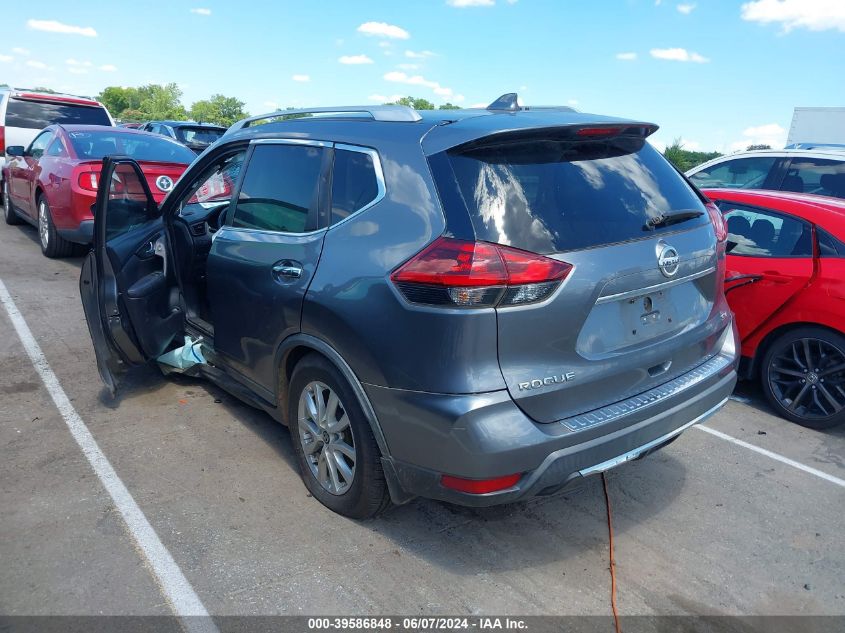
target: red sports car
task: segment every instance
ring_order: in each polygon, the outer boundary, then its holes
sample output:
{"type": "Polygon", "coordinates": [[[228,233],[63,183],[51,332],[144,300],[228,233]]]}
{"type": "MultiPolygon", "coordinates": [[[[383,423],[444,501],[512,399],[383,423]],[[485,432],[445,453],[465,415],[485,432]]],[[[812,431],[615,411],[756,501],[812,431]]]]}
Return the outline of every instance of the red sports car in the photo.
{"type": "Polygon", "coordinates": [[[91,208],[96,199],[101,162],[104,156],[117,154],[131,156],[141,165],[154,198],[159,203],[197,155],[180,144],[157,135],[126,128],[79,125],[51,125],[40,132],[28,147],[10,146],[6,148],[7,160],[2,174],[4,214],[7,224],[17,224],[24,220],[38,226],[42,251],[48,258],[72,255],[76,244],[89,244],[93,236],[93,217],[91,208]]]}
{"type": "Polygon", "coordinates": [[[820,196],[782,192],[720,189],[704,191],[720,208],[727,221],[729,235],[725,285],[728,301],[736,316],[741,342],[742,369],[747,378],[759,377],[765,394],[777,412],[787,419],[811,428],[826,428],[845,422],[845,201],[820,196]]]}

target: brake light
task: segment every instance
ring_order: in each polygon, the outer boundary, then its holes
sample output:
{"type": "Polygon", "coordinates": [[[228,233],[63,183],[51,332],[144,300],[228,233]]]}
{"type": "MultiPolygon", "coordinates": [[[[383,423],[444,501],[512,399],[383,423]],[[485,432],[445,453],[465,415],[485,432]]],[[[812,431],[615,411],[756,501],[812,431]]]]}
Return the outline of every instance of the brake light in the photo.
{"type": "Polygon", "coordinates": [[[618,135],[622,129],[621,127],[586,127],[584,128],[580,128],[576,133],[577,136],[585,137],[604,137],[618,135]]]}
{"type": "Polygon", "coordinates": [[[520,473],[507,476],[489,479],[468,479],[447,475],[441,475],[441,483],[444,487],[462,492],[473,494],[483,494],[508,489],[515,485],[521,477],[520,473]]]}
{"type": "Polygon", "coordinates": [[[5,157],[5,126],[0,125],[0,157],[5,157]]]}
{"type": "Polygon", "coordinates": [[[704,206],[706,206],[710,219],[714,227],[715,233],[718,242],[723,242],[727,239],[728,233],[726,224],[723,216],[719,208],[713,202],[709,202],[704,206]]]}
{"type": "Polygon", "coordinates": [[[86,171],[79,173],[78,184],[81,189],[89,191],[97,191],[98,187],[98,172],[86,171]]]}
{"type": "Polygon", "coordinates": [[[410,302],[432,305],[471,307],[493,307],[503,305],[518,305],[540,301],[551,294],[572,269],[572,265],[537,254],[489,242],[473,242],[440,237],[393,272],[391,279],[410,302]]]}

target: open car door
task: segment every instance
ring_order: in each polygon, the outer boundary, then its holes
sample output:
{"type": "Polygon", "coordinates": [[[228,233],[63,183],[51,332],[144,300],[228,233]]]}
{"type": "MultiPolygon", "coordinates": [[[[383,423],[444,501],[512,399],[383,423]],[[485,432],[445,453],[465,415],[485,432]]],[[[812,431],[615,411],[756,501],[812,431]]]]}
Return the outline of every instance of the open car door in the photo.
{"type": "Polygon", "coordinates": [[[83,263],[80,280],[80,294],[95,352],[100,376],[113,395],[117,387],[116,376],[128,367],[139,365],[164,353],[175,337],[183,331],[184,315],[180,308],[171,304],[172,271],[168,269],[166,239],[160,212],[154,200],[140,166],[132,159],[116,156],[104,158],[94,213],[94,245],[83,263]]]}

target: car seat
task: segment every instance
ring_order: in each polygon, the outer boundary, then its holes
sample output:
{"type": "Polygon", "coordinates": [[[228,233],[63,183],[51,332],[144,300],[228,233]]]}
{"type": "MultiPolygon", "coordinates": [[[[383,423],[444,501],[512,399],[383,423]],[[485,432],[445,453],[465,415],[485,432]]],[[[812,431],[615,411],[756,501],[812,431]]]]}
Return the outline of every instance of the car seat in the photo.
{"type": "Polygon", "coordinates": [[[772,250],[775,234],[774,224],[770,221],[765,219],[756,219],[752,226],[748,236],[754,243],[757,248],[770,252],[772,250]]]}
{"type": "Polygon", "coordinates": [[[780,189],[783,191],[804,193],[804,181],[800,176],[794,175],[787,175],[784,179],[780,189]]]}

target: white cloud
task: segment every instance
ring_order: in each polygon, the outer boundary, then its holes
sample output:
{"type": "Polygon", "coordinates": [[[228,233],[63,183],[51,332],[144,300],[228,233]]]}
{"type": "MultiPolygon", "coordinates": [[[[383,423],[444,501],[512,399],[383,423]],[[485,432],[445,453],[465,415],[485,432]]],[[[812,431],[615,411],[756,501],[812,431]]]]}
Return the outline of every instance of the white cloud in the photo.
{"type": "MultiPolygon", "coordinates": [[[[456,103],[460,103],[464,101],[465,101],[465,96],[461,94],[458,94],[454,96],[453,101],[456,103]]],[[[516,0],[512,0],[514,1],[512,3],[511,0],[508,1],[512,4],[517,1],[516,0]]]]}
{"type": "Polygon", "coordinates": [[[366,98],[370,101],[381,103],[393,103],[398,101],[403,95],[396,94],[387,96],[379,94],[374,94],[370,95],[366,98]]]}
{"type": "Polygon", "coordinates": [[[30,60],[26,62],[27,66],[38,69],[46,69],[48,68],[47,64],[44,63],[40,61],[32,60],[30,60]]]}
{"type": "Polygon", "coordinates": [[[298,82],[309,82],[310,80],[310,76],[306,74],[295,74],[292,76],[292,80],[298,82]]]}
{"type": "Polygon", "coordinates": [[[398,64],[397,67],[404,70],[415,70],[419,68],[419,64],[405,63],[401,63],[403,64],[398,64]]]}
{"type": "Polygon", "coordinates": [[[66,24],[53,20],[41,20],[29,19],[26,24],[30,29],[55,33],[81,35],[87,37],[97,37],[97,33],[95,29],[91,27],[82,27],[66,24]]]}
{"type": "Polygon", "coordinates": [[[211,14],[211,9],[205,8],[191,8],[190,12],[197,15],[208,16],[212,15],[211,14]]]}
{"type": "Polygon", "coordinates": [[[77,67],[68,67],[66,71],[72,74],[87,74],[88,72],[89,71],[85,68],[77,67]]]}
{"type": "Polygon", "coordinates": [[[709,59],[697,53],[681,48],[669,48],[667,49],[651,49],[650,53],[652,57],[659,59],[684,62],[705,63],[709,62],[709,59]]]}
{"type": "Polygon", "coordinates": [[[677,11],[685,15],[688,15],[698,6],[694,3],[683,3],[676,6],[677,11]]]}
{"type": "Polygon", "coordinates": [[[12,56],[8,55],[0,55],[0,62],[10,62],[14,59],[12,56]]]}
{"type": "Polygon", "coordinates": [[[429,50],[418,51],[406,50],[405,52],[405,56],[412,59],[426,59],[437,55],[435,53],[429,50]]]}
{"type": "Polygon", "coordinates": [[[777,123],[771,123],[758,126],[747,127],[742,133],[745,138],[734,142],[730,144],[731,151],[745,150],[748,146],[753,144],[758,145],[762,144],[770,146],[774,148],[781,148],[785,145],[786,139],[786,130],[777,123]]]}
{"type": "Polygon", "coordinates": [[[637,52],[622,52],[615,55],[616,59],[626,61],[632,61],[637,59],[637,52]]]}
{"type": "MultiPolygon", "coordinates": [[[[480,6],[495,6],[495,0],[447,0],[447,4],[454,7],[460,8],[480,6]]],[[[509,2],[512,4],[514,2],[509,2]]]]}
{"type": "Polygon", "coordinates": [[[567,102],[568,105],[573,107],[578,105],[579,103],[580,102],[576,99],[569,99],[567,102]]]}
{"type": "Polygon", "coordinates": [[[82,67],[89,67],[93,66],[92,62],[88,61],[79,61],[73,58],[68,58],[65,63],[69,66],[82,67]]]}
{"type": "Polygon", "coordinates": [[[352,65],[368,64],[372,64],[373,60],[367,56],[363,54],[359,55],[347,55],[341,56],[338,60],[341,64],[352,65]]]}
{"type": "Polygon", "coordinates": [[[27,49],[19,47],[14,47],[13,49],[12,47],[12,52],[19,55],[26,56],[30,55],[30,51],[27,49]]]}
{"type": "MultiPolygon", "coordinates": [[[[118,70],[116,66],[111,64],[100,65],[99,70],[106,72],[114,72],[118,70]]],[[[182,87],[186,87],[186,84],[182,84],[182,87]]]]}
{"type": "Polygon", "coordinates": [[[392,71],[385,74],[383,78],[387,81],[401,83],[411,85],[423,86],[431,89],[436,94],[440,96],[451,96],[453,93],[452,89],[441,86],[438,82],[429,80],[420,75],[414,75],[410,76],[403,72],[397,71],[392,71]]]}
{"type": "Polygon", "coordinates": [[[812,31],[819,31],[829,29],[836,29],[845,33],[845,3],[840,0],[756,0],[751,2],[744,3],[741,7],[741,16],[743,20],[766,24],[774,22],[781,24],[784,34],[796,28],[806,28],[812,31]]]}
{"type": "Polygon", "coordinates": [[[357,29],[357,31],[369,36],[383,37],[406,40],[410,38],[410,34],[405,30],[395,25],[388,24],[383,22],[367,22],[360,25],[357,29]]]}

